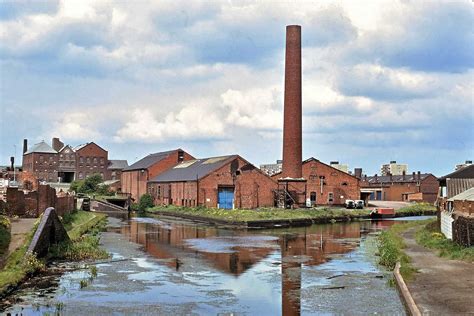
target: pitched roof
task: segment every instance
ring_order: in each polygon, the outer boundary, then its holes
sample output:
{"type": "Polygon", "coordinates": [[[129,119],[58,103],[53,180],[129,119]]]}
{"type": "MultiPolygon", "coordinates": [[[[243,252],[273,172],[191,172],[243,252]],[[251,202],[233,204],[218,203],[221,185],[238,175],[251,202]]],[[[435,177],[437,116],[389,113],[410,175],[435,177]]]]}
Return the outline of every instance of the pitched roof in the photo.
{"type": "Polygon", "coordinates": [[[470,201],[474,201],[474,187],[471,188],[461,193],[456,195],[449,199],[447,200],[450,201],[459,200],[463,201],[465,200],[470,201]]]}
{"type": "Polygon", "coordinates": [[[128,167],[128,163],[127,160],[109,160],[109,164],[108,169],[124,169],[128,167]]]}
{"type": "Polygon", "coordinates": [[[176,149],[174,150],[173,150],[151,154],[143,158],[131,165],[124,169],[124,171],[130,171],[135,170],[146,169],[150,167],[156,163],[166,158],[171,154],[182,149],[176,149]]]}
{"type": "MultiPolygon", "coordinates": [[[[325,163],[324,163],[317,159],[313,157],[311,157],[301,162],[304,164],[308,163],[312,161],[320,163],[330,168],[334,169],[334,171],[339,172],[343,174],[357,179],[355,176],[345,172],[325,163]]],[[[272,173],[271,177],[274,177],[283,172],[281,171],[278,172],[273,174],[272,173]]]]}
{"type": "Polygon", "coordinates": [[[42,142],[36,144],[30,149],[26,152],[25,153],[25,154],[36,153],[58,153],[53,148],[43,141],[40,141],[42,142]]]}
{"type": "Polygon", "coordinates": [[[151,179],[150,182],[169,182],[190,181],[194,181],[202,178],[214,171],[225,165],[239,156],[235,155],[229,155],[227,156],[214,157],[208,158],[191,160],[185,161],[151,179]]]}
{"type": "MultiPolygon", "coordinates": [[[[375,179],[375,176],[366,176],[366,181],[370,183],[390,183],[392,182],[397,183],[401,183],[414,182],[419,181],[418,178],[418,174],[412,175],[414,174],[406,174],[405,176],[401,175],[392,175],[390,180],[390,176],[385,176],[377,175],[377,179],[375,179]]],[[[427,173],[422,173],[424,174],[420,174],[420,181],[424,180],[424,179],[433,174],[427,173]]],[[[365,176],[361,179],[364,180],[365,176]]]]}
{"type": "Polygon", "coordinates": [[[438,180],[445,180],[449,178],[474,178],[474,165],[470,165],[455,171],[449,174],[442,177],[438,178],[438,180]]]}
{"type": "Polygon", "coordinates": [[[73,148],[74,151],[78,151],[89,145],[93,144],[100,148],[102,150],[106,152],[108,151],[106,150],[94,142],[87,142],[89,143],[82,144],[77,146],[73,148]]]}

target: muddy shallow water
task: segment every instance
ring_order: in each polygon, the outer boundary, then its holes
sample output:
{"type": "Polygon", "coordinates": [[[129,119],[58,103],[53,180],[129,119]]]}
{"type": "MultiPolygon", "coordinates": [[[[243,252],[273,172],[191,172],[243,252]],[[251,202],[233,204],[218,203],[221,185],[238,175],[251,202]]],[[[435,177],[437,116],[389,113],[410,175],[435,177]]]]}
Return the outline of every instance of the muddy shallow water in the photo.
{"type": "Polygon", "coordinates": [[[391,274],[376,264],[375,250],[376,232],[395,223],[395,221],[361,222],[315,225],[310,227],[255,231],[229,230],[189,222],[158,218],[138,218],[124,221],[110,217],[108,231],[101,236],[101,245],[113,255],[109,262],[96,264],[97,276],[87,267],[55,277],[52,287],[23,289],[15,295],[20,301],[6,311],[13,314],[38,315],[57,313],[69,315],[103,315],[110,314],[171,315],[191,314],[206,315],[323,315],[346,314],[356,315],[377,314],[406,314],[395,288],[387,285],[391,274]]]}

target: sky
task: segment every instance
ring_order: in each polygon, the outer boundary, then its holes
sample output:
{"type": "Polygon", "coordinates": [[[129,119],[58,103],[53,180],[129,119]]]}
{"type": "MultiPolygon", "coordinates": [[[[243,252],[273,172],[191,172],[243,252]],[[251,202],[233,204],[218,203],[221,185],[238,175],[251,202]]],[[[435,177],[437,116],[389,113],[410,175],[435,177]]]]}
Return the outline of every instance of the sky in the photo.
{"type": "Polygon", "coordinates": [[[127,159],[130,164],[150,153],[181,148],[196,157],[238,154],[256,165],[281,159],[282,145],[285,28],[289,23],[302,25],[303,91],[303,158],[314,157],[324,162],[337,161],[349,165],[350,169],[361,167],[369,175],[379,172],[380,165],[391,160],[408,164],[410,172],[419,170],[441,176],[453,171],[454,165],[474,158],[474,104],[473,100],[474,32],[474,13],[471,1],[194,1],[13,1],[0,1],[0,165],[7,165],[16,148],[16,161],[21,161],[22,138],[29,139],[29,145],[58,136],[71,146],[93,141],[108,150],[110,159],[127,159]]]}

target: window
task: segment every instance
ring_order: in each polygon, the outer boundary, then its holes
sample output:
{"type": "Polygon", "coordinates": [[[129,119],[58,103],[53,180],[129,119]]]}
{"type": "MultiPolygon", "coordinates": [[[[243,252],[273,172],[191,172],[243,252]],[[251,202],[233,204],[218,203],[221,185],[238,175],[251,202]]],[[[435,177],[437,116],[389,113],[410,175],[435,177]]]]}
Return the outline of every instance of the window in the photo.
{"type": "Polygon", "coordinates": [[[97,157],[94,157],[93,159],[93,163],[96,164],[97,164],[97,157]]]}
{"type": "Polygon", "coordinates": [[[346,182],[344,182],[340,185],[344,186],[348,186],[348,183],[346,182]]]}
{"type": "Polygon", "coordinates": [[[83,173],[81,172],[79,172],[79,179],[83,179],[83,173]]]}
{"type": "Polygon", "coordinates": [[[51,161],[53,161],[53,156],[50,156],[49,159],[51,161]]]}
{"type": "Polygon", "coordinates": [[[81,155],[79,158],[79,162],[81,163],[85,162],[83,160],[83,158],[81,155]]]}
{"type": "Polygon", "coordinates": [[[44,159],[43,155],[40,155],[39,160],[41,164],[44,160],[44,159]]]}
{"type": "Polygon", "coordinates": [[[331,204],[335,201],[334,200],[333,193],[331,192],[329,192],[328,197],[328,203],[331,204]]]}
{"type": "Polygon", "coordinates": [[[101,158],[100,161],[100,162],[103,166],[104,162],[104,158],[101,158]]]}
{"type": "Polygon", "coordinates": [[[157,192],[157,196],[160,197],[161,197],[161,187],[162,186],[158,185],[157,192]]]}
{"type": "Polygon", "coordinates": [[[102,172],[101,171],[100,175],[102,178],[103,180],[104,178],[104,173],[102,172]]]}
{"type": "Polygon", "coordinates": [[[317,198],[316,192],[310,192],[310,197],[311,205],[315,205],[316,203],[316,196],[317,198]]]}

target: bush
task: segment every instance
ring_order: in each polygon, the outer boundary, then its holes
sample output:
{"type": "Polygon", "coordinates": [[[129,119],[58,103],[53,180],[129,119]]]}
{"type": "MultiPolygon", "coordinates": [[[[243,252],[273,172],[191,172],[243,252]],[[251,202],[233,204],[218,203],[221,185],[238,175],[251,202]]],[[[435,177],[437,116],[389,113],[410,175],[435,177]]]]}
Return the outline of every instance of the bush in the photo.
{"type": "Polygon", "coordinates": [[[103,178],[99,174],[95,174],[88,177],[84,180],[77,180],[72,182],[70,186],[69,191],[73,191],[77,193],[83,193],[87,194],[96,193],[100,195],[110,195],[110,190],[109,186],[105,185],[101,185],[103,178]]]}
{"type": "Polygon", "coordinates": [[[154,206],[152,196],[149,194],[145,194],[141,196],[138,206],[138,210],[141,212],[145,212],[148,208],[150,208],[154,206]]]}

